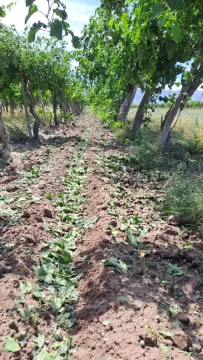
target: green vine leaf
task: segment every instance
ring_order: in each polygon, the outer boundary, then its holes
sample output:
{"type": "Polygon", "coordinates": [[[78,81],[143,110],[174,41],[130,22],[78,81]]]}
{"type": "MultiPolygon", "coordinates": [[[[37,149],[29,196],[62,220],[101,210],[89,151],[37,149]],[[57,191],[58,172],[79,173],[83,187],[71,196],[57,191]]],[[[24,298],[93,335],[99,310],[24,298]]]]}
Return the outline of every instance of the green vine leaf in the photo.
{"type": "Polygon", "coordinates": [[[56,19],[51,23],[50,30],[50,36],[55,37],[60,40],[62,40],[62,34],[63,28],[62,21],[58,19],[56,19]]]}
{"type": "Polygon", "coordinates": [[[28,14],[27,15],[25,19],[25,24],[26,24],[32,15],[38,11],[38,9],[36,5],[34,4],[35,5],[31,5],[29,8],[28,14]]]}
{"type": "Polygon", "coordinates": [[[172,9],[170,10],[183,10],[184,5],[183,0],[167,0],[167,2],[168,6],[172,9]]]}
{"type": "Polygon", "coordinates": [[[37,0],[26,0],[26,7],[33,5],[33,3],[37,0]]]}
{"type": "Polygon", "coordinates": [[[6,352],[10,352],[15,353],[19,351],[20,350],[20,346],[19,345],[12,337],[8,336],[5,341],[4,347],[4,351],[6,352]]]}
{"type": "Polygon", "coordinates": [[[178,23],[174,23],[176,24],[173,24],[171,31],[171,34],[174,41],[178,43],[179,42],[181,41],[182,37],[182,31],[178,23]]]}

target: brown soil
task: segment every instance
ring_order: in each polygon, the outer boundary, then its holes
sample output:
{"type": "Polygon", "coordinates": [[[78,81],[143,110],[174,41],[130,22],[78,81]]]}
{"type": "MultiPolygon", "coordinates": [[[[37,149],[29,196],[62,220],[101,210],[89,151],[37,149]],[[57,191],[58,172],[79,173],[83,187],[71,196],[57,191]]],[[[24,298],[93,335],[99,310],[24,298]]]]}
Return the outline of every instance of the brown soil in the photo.
{"type": "Polygon", "coordinates": [[[33,359],[31,336],[37,333],[52,334],[53,315],[40,308],[38,303],[26,294],[27,300],[35,306],[41,315],[37,329],[17,315],[15,310],[16,298],[21,295],[19,285],[21,281],[29,280],[33,284],[37,283],[32,266],[38,263],[39,254],[44,242],[51,238],[51,234],[44,230],[43,223],[57,224],[60,220],[54,197],[63,190],[63,183],[58,180],[66,174],[69,156],[78,150],[78,145],[88,123],[90,127],[89,142],[86,152],[86,164],[92,169],[86,178],[84,191],[86,200],[85,218],[97,216],[98,220],[92,229],[86,230],[78,245],[75,261],[78,272],[84,274],[79,284],[79,299],[75,310],[77,321],[68,334],[73,336],[76,351],[70,358],[74,360],[124,360],[145,359],[149,360],[166,359],[203,359],[203,254],[202,235],[180,230],[175,226],[172,217],[165,223],[154,209],[155,203],[163,194],[156,179],[150,178],[144,173],[129,167],[124,160],[129,149],[115,144],[112,133],[102,127],[99,121],[87,111],[77,119],[75,127],[67,126],[55,133],[55,137],[49,139],[49,146],[42,146],[38,149],[23,152],[17,148],[13,154],[13,163],[5,169],[4,174],[0,181],[1,191],[0,195],[11,202],[2,206],[4,210],[9,209],[9,214],[0,215],[1,236],[0,244],[0,359],[33,359]],[[18,354],[5,353],[2,348],[7,335],[15,337],[22,331],[27,333],[30,341],[18,354]],[[144,231],[136,244],[130,246],[126,231],[122,230],[123,218],[129,220],[137,217],[137,213],[140,219],[140,228],[144,231]],[[24,182],[18,171],[23,169],[28,170],[36,164],[40,165],[40,177],[24,182]],[[118,268],[104,265],[104,261],[112,257],[121,260],[127,268],[127,272],[118,272],[118,268]],[[49,191],[52,195],[52,200],[47,200],[46,195],[49,191]],[[119,161],[120,166],[112,167],[112,163],[119,161]],[[187,248],[186,244],[193,244],[193,249],[187,248]]]}

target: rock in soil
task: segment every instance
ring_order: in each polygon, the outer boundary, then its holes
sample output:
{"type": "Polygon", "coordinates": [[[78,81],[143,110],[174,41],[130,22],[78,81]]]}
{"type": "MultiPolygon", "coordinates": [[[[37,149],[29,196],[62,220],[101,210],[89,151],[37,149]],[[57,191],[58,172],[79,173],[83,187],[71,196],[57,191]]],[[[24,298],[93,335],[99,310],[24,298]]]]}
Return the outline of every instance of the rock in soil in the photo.
{"type": "Polygon", "coordinates": [[[157,339],[150,333],[146,330],[147,331],[143,330],[143,332],[139,335],[140,339],[144,341],[145,345],[146,346],[153,347],[157,346],[157,339]]]}
{"type": "Polygon", "coordinates": [[[30,215],[28,211],[26,210],[25,209],[22,215],[22,218],[30,218],[30,215]]]}
{"type": "Polygon", "coordinates": [[[17,188],[14,184],[13,186],[8,186],[6,189],[7,192],[13,192],[17,190],[17,188]]]}
{"type": "Polygon", "coordinates": [[[192,345],[190,337],[183,331],[179,330],[181,331],[176,331],[173,335],[173,344],[181,350],[184,351],[188,350],[192,345]]]}
{"type": "Polygon", "coordinates": [[[11,321],[9,324],[9,328],[13,330],[15,330],[15,332],[18,332],[18,327],[16,323],[14,322],[16,321],[11,321]]]}
{"type": "Polygon", "coordinates": [[[183,313],[179,313],[177,317],[179,321],[183,323],[185,325],[189,325],[190,321],[190,319],[187,315],[183,313]]]}
{"type": "Polygon", "coordinates": [[[44,217],[51,218],[52,218],[52,212],[50,208],[46,207],[44,207],[43,212],[44,217]]]}
{"type": "Polygon", "coordinates": [[[200,344],[196,343],[192,343],[192,348],[198,353],[200,353],[202,350],[202,346],[200,344]]]}
{"type": "Polygon", "coordinates": [[[1,261],[0,266],[0,276],[7,272],[7,268],[6,263],[5,263],[1,261]]]}
{"type": "Polygon", "coordinates": [[[117,227],[117,221],[114,219],[112,219],[109,224],[110,226],[117,227]]]}
{"type": "Polygon", "coordinates": [[[27,243],[35,244],[36,242],[36,241],[33,236],[34,235],[28,234],[26,236],[25,234],[25,239],[27,243]]]}

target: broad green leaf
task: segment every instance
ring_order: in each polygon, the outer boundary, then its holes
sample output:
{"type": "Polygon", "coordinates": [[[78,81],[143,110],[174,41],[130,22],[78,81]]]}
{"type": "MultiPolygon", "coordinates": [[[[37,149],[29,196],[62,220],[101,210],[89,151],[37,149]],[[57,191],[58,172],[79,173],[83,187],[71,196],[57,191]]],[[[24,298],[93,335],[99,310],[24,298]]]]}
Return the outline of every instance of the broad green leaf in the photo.
{"type": "Polygon", "coordinates": [[[167,272],[172,275],[176,276],[180,276],[184,274],[184,273],[181,268],[176,265],[174,265],[170,263],[169,263],[167,267],[167,272]]]}
{"type": "Polygon", "coordinates": [[[33,294],[33,298],[39,301],[40,301],[44,300],[44,296],[42,292],[38,291],[34,291],[33,294]]]}
{"type": "Polygon", "coordinates": [[[173,291],[173,295],[176,297],[181,297],[183,295],[183,291],[182,290],[177,288],[178,287],[174,287],[173,291]]]}
{"type": "Polygon", "coordinates": [[[26,7],[30,6],[37,0],[27,0],[25,1],[26,3],[26,7]]]}
{"type": "Polygon", "coordinates": [[[25,304],[23,303],[25,303],[25,299],[24,296],[20,296],[16,298],[16,302],[19,303],[25,304]]]}
{"type": "Polygon", "coordinates": [[[183,246],[183,248],[190,249],[194,249],[194,247],[192,243],[184,243],[183,246]]]}
{"type": "Polygon", "coordinates": [[[169,350],[164,344],[160,344],[159,347],[163,352],[164,353],[168,353],[169,350]]]}
{"type": "Polygon", "coordinates": [[[160,28],[162,28],[164,26],[165,22],[165,17],[164,16],[160,16],[160,17],[157,23],[160,28]]]}
{"type": "Polygon", "coordinates": [[[62,29],[63,31],[62,21],[58,19],[56,19],[52,21],[50,28],[50,36],[55,37],[60,40],[62,40],[62,29]]]}
{"type": "Polygon", "coordinates": [[[98,221],[98,217],[96,216],[94,217],[93,217],[85,221],[84,227],[85,229],[90,228],[92,228],[94,224],[98,221]]]}
{"type": "Polygon", "coordinates": [[[171,9],[172,10],[183,10],[184,5],[183,0],[166,0],[166,1],[168,5],[171,9]]]}
{"type": "Polygon", "coordinates": [[[39,313],[35,312],[32,314],[32,320],[34,324],[34,326],[36,326],[38,322],[39,318],[39,313]]]}
{"type": "Polygon", "coordinates": [[[138,237],[134,234],[129,231],[126,232],[129,243],[132,247],[136,248],[140,248],[142,244],[141,243],[139,239],[139,237],[138,237]]]}
{"type": "Polygon", "coordinates": [[[55,271],[55,265],[50,262],[51,263],[49,263],[44,266],[47,272],[53,274],[55,271]]]}
{"type": "Polygon", "coordinates": [[[35,40],[35,37],[38,31],[42,28],[45,28],[43,29],[47,28],[47,25],[39,21],[37,22],[39,23],[34,23],[30,29],[29,33],[28,34],[28,41],[31,42],[35,40]]]}
{"type": "Polygon", "coordinates": [[[34,269],[34,271],[36,275],[38,278],[38,279],[43,280],[44,280],[44,279],[47,274],[47,272],[43,266],[39,266],[41,267],[33,267],[34,269]]]}
{"type": "Polygon", "coordinates": [[[77,36],[72,36],[72,44],[75,49],[79,49],[81,46],[80,42],[80,38],[77,36]]]}
{"type": "Polygon", "coordinates": [[[48,353],[46,349],[46,348],[45,346],[35,358],[37,360],[57,360],[58,357],[57,356],[55,353],[48,353]]]}
{"type": "Polygon", "coordinates": [[[32,284],[30,282],[26,281],[25,282],[21,282],[20,285],[20,289],[24,294],[29,293],[31,293],[32,289],[32,284]]]}
{"type": "Polygon", "coordinates": [[[25,24],[26,24],[32,15],[38,11],[38,9],[36,5],[34,4],[35,5],[31,5],[29,8],[29,10],[27,16],[25,18],[25,24]]]}
{"type": "Polygon", "coordinates": [[[171,332],[167,331],[159,331],[160,336],[161,335],[166,339],[171,339],[173,335],[172,334],[171,332]]]}
{"type": "Polygon", "coordinates": [[[59,298],[53,298],[50,302],[50,304],[52,308],[54,311],[58,311],[62,306],[64,302],[64,300],[59,298]]]}
{"type": "Polygon", "coordinates": [[[18,308],[17,310],[20,314],[23,319],[28,320],[31,318],[32,314],[32,310],[28,309],[18,308]]]}
{"type": "Polygon", "coordinates": [[[117,259],[113,257],[110,257],[110,258],[104,261],[104,265],[107,266],[112,266],[114,270],[120,273],[127,273],[128,269],[127,265],[123,262],[122,261],[117,259]]]}
{"type": "Polygon", "coordinates": [[[174,41],[177,42],[177,43],[181,41],[182,37],[182,31],[178,23],[177,23],[173,24],[173,25],[171,29],[171,35],[174,41]]]}
{"type": "Polygon", "coordinates": [[[2,6],[0,6],[0,18],[2,18],[6,16],[6,12],[4,10],[2,6]]]}
{"type": "Polygon", "coordinates": [[[128,229],[129,225],[130,224],[121,224],[120,229],[122,231],[126,231],[128,229]]]}
{"type": "Polygon", "coordinates": [[[57,330],[54,335],[55,339],[58,341],[62,340],[62,335],[60,331],[58,330],[57,330]]]}
{"type": "Polygon", "coordinates": [[[8,336],[5,341],[4,346],[4,351],[6,352],[10,352],[15,353],[19,351],[20,350],[20,346],[19,345],[12,337],[8,336]]]}
{"type": "Polygon", "coordinates": [[[165,5],[163,4],[157,4],[153,3],[151,6],[154,18],[155,17],[159,17],[165,8],[165,5]]]}
{"type": "Polygon", "coordinates": [[[45,339],[45,335],[43,334],[38,334],[38,336],[32,336],[32,341],[37,344],[38,348],[41,349],[42,349],[43,345],[44,347],[45,339]]]}
{"type": "Polygon", "coordinates": [[[52,200],[52,194],[50,192],[46,194],[46,199],[48,200],[52,200]]]}
{"type": "Polygon", "coordinates": [[[48,284],[51,284],[53,280],[53,278],[52,274],[48,273],[50,274],[48,274],[44,277],[44,281],[48,284]]]}
{"type": "Polygon", "coordinates": [[[155,338],[157,338],[157,334],[153,327],[150,325],[147,326],[151,333],[155,338]]]}
{"type": "Polygon", "coordinates": [[[27,342],[27,334],[25,332],[21,332],[18,337],[18,342],[19,342],[21,347],[25,346],[27,342]]]}
{"type": "Polygon", "coordinates": [[[63,10],[56,8],[58,9],[54,9],[53,12],[54,13],[63,20],[66,20],[67,18],[67,14],[65,10],[63,10]]]}
{"type": "Polygon", "coordinates": [[[120,296],[117,298],[117,302],[122,303],[128,303],[129,300],[127,296],[120,296]]]}
{"type": "Polygon", "coordinates": [[[52,344],[54,345],[50,346],[55,350],[56,350],[61,346],[61,342],[58,342],[58,341],[52,344]]]}

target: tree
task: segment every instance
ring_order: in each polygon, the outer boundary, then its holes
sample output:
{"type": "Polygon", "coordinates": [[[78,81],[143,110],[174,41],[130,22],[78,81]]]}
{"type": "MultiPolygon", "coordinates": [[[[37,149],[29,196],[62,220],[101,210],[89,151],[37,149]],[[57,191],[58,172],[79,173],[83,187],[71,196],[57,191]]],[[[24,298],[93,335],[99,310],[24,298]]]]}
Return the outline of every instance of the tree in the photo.
{"type": "MultiPolygon", "coordinates": [[[[2,24],[0,24],[0,61],[1,65],[0,70],[0,92],[10,87],[12,82],[16,81],[16,71],[17,73],[19,55],[20,50],[18,46],[18,40],[20,40],[16,36],[15,30],[13,28],[9,29],[2,24]]],[[[9,137],[8,135],[2,119],[2,104],[1,102],[0,117],[0,134],[2,138],[3,142],[3,148],[2,155],[3,159],[7,159],[9,156],[9,137]]]]}
{"type": "Polygon", "coordinates": [[[136,2],[136,6],[129,7],[127,0],[122,6],[116,7],[116,12],[112,13],[104,9],[98,9],[90,20],[90,24],[85,28],[81,43],[82,47],[78,58],[79,62],[79,70],[86,81],[87,86],[91,85],[90,96],[95,106],[98,107],[100,112],[104,118],[118,118],[125,121],[134,97],[135,89],[139,85],[146,94],[143,98],[134,120],[133,130],[138,131],[144,115],[144,110],[150,99],[150,95],[159,88],[159,90],[168,83],[174,83],[177,75],[182,72],[182,67],[176,65],[178,61],[181,62],[188,58],[185,55],[188,50],[188,39],[186,36],[181,44],[176,43],[172,37],[171,30],[165,31],[162,26],[158,24],[156,18],[157,14],[150,2],[142,1],[136,2]]]}
{"type": "Polygon", "coordinates": [[[170,0],[161,1],[141,0],[137,1],[131,0],[121,0],[117,2],[103,0],[101,8],[97,10],[89,25],[84,30],[81,53],[79,57],[82,76],[86,78],[86,85],[91,85],[90,98],[104,119],[115,119],[119,118],[125,120],[128,107],[133,97],[132,89],[139,85],[144,93],[143,98],[137,111],[133,124],[133,132],[136,133],[139,129],[142,122],[147,105],[153,95],[161,91],[166,85],[171,86],[175,83],[178,75],[182,77],[182,83],[188,85],[181,90],[184,95],[187,90],[184,103],[182,94],[163,122],[162,131],[162,145],[168,137],[174,117],[192,93],[201,83],[201,62],[196,66],[195,71],[186,74],[184,64],[196,58],[197,51],[202,47],[202,27],[203,9],[201,3],[197,0],[191,3],[187,0],[174,1],[170,0]]]}

